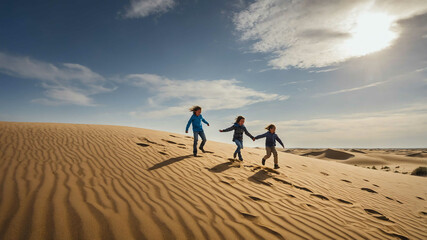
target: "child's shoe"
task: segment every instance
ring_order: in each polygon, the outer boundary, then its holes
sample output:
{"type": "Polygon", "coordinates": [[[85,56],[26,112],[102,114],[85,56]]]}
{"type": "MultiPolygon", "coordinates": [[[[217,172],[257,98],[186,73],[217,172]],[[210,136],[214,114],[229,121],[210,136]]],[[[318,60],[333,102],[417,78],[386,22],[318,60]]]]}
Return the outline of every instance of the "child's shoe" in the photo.
{"type": "Polygon", "coordinates": [[[275,164],[274,167],[274,169],[279,169],[280,168],[278,164],[275,164]]]}
{"type": "Polygon", "coordinates": [[[265,164],[266,159],[262,159],[262,165],[266,165],[265,164]]]}
{"type": "Polygon", "coordinates": [[[194,158],[195,157],[198,157],[197,153],[193,153],[194,158]]]}
{"type": "Polygon", "coordinates": [[[200,150],[204,153],[205,153],[205,150],[201,147],[199,147],[200,150]]]}

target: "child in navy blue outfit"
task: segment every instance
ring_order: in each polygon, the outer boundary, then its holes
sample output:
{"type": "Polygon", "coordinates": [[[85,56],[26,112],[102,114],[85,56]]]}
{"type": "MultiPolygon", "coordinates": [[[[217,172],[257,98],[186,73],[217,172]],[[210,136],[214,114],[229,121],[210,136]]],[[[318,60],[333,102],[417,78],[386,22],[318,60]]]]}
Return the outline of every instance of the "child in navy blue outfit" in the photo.
{"type": "Polygon", "coordinates": [[[243,133],[244,133],[248,136],[254,141],[255,141],[254,137],[249,133],[244,125],[245,119],[243,116],[238,116],[236,119],[235,123],[230,127],[222,130],[218,130],[221,132],[226,132],[234,130],[233,139],[232,141],[237,145],[236,151],[235,151],[233,156],[235,159],[237,154],[238,156],[240,161],[244,161],[243,160],[241,153],[241,149],[243,149],[243,133]]]}
{"type": "Polygon", "coordinates": [[[204,146],[206,142],[206,137],[202,127],[202,122],[203,122],[209,126],[209,123],[203,118],[201,114],[202,108],[199,106],[194,106],[189,110],[194,113],[193,114],[190,118],[187,124],[186,129],[186,133],[188,133],[188,129],[192,123],[194,138],[193,150],[193,154],[196,158],[197,156],[197,147],[198,137],[200,134],[202,141],[199,148],[202,152],[205,152],[204,147],[204,146]]]}
{"type": "Polygon", "coordinates": [[[277,152],[275,148],[276,144],[276,140],[277,141],[281,144],[283,148],[285,148],[283,143],[276,133],[275,132],[276,128],[275,125],[271,124],[265,128],[269,131],[265,133],[257,136],[256,135],[255,139],[258,139],[266,137],[266,154],[262,159],[262,165],[265,165],[265,161],[271,156],[271,153],[273,153],[274,159],[274,169],[276,169],[280,168],[278,164],[278,156],[277,152]]]}

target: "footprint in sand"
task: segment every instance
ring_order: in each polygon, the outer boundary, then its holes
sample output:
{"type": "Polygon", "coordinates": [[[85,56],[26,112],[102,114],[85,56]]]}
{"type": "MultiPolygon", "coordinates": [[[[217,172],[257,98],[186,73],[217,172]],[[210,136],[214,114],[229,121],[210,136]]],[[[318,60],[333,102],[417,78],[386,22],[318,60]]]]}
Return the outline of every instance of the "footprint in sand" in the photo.
{"type": "Polygon", "coordinates": [[[187,148],[182,146],[178,146],[178,148],[184,149],[188,149],[187,148]]]}
{"type": "Polygon", "coordinates": [[[364,181],[369,182],[369,180],[365,179],[363,179],[364,181]]]}
{"type": "Polygon", "coordinates": [[[326,176],[329,176],[329,174],[324,172],[319,172],[322,174],[326,176]]]}
{"type": "Polygon", "coordinates": [[[292,198],[296,198],[294,195],[290,194],[285,194],[288,196],[292,198]]]}
{"type": "Polygon", "coordinates": [[[180,146],[187,146],[185,144],[181,143],[177,144],[180,146]]]}
{"type": "Polygon", "coordinates": [[[250,198],[255,201],[262,201],[264,200],[258,197],[252,196],[247,196],[250,198]]]}
{"type": "Polygon", "coordinates": [[[371,193],[377,193],[377,192],[369,188],[361,188],[361,190],[367,191],[371,193]]]}
{"type": "Polygon", "coordinates": [[[274,180],[288,185],[292,186],[293,184],[283,179],[277,177],[273,177],[274,180]]]}
{"type": "Polygon", "coordinates": [[[295,188],[305,191],[312,193],[314,193],[309,189],[307,188],[294,185],[293,185],[295,188]]]}
{"type": "Polygon", "coordinates": [[[178,144],[176,142],[168,140],[162,139],[164,141],[171,144],[178,144]]]}
{"type": "Polygon", "coordinates": [[[254,220],[258,218],[258,216],[253,215],[249,213],[244,212],[240,212],[244,217],[250,220],[254,220]]]}
{"type": "Polygon", "coordinates": [[[424,198],[417,196],[415,197],[421,200],[426,200],[424,198]]]}
{"type": "Polygon", "coordinates": [[[373,185],[373,186],[378,187],[380,187],[378,185],[374,184],[373,185]]]}
{"type": "Polygon", "coordinates": [[[160,154],[165,155],[169,155],[167,153],[159,151],[160,154]]]}
{"type": "Polygon", "coordinates": [[[302,166],[307,167],[307,166],[303,164],[302,166]]]}
{"type": "Polygon", "coordinates": [[[427,216],[427,212],[421,211],[420,214],[424,216],[427,216]]]}
{"type": "Polygon", "coordinates": [[[172,135],[168,135],[175,138],[180,138],[178,136],[172,135]]]}
{"type": "Polygon", "coordinates": [[[386,196],[384,197],[390,200],[394,201],[394,199],[390,197],[386,196]]]}
{"type": "Polygon", "coordinates": [[[354,204],[350,202],[342,199],[338,199],[336,200],[342,203],[351,205],[354,204]]]}
{"type": "Polygon", "coordinates": [[[342,179],[340,180],[348,183],[353,183],[351,181],[344,179],[342,179]]]}
{"type": "Polygon", "coordinates": [[[293,167],[287,166],[286,167],[291,169],[293,167]]]}
{"type": "Polygon", "coordinates": [[[319,198],[323,200],[330,200],[328,198],[322,195],[318,194],[312,194],[310,195],[318,198],[319,198]]]}
{"type": "Polygon", "coordinates": [[[142,143],[135,143],[138,145],[143,147],[147,147],[151,145],[143,143],[142,143]]]}
{"type": "Polygon", "coordinates": [[[394,223],[392,222],[394,221],[392,221],[388,218],[382,214],[375,210],[371,209],[364,209],[365,211],[366,212],[371,215],[378,219],[390,222],[394,223]]]}
{"type": "Polygon", "coordinates": [[[397,200],[395,201],[399,203],[399,204],[403,204],[401,201],[397,200]]]}

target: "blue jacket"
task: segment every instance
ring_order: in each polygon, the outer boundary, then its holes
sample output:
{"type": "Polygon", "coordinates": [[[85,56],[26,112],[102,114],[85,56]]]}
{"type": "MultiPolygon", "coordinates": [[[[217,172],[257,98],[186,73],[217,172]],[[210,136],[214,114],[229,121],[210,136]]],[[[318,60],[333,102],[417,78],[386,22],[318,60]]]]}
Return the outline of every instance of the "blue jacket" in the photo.
{"type": "Polygon", "coordinates": [[[233,141],[237,139],[238,140],[242,142],[243,140],[243,133],[244,133],[252,139],[253,137],[247,130],[245,126],[244,125],[240,126],[239,124],[235,123],[230,127],[223,130],[222,131],[222,132],[226,132],[234,130],[233,139],[233,141]]]}
{"type": "Polygon", "coordinates": [[[209,125],[209,123],[203,118],[201,114],[198,116],[197,117],[194,113],[190,118],[187,124],[186,128],[186,132],[187,132],[190,126],[190,124],[192,124],[193,130],[193,132],[199,132],[203,131],[202,124],[201,122],[203,121],[204,123],[209,125]]]}
{"type": "Polygon", "coordinates": [[[256,135],[255,139],[258,139],[266,137],[266,147],[272,147],[276,146],[276,141],[278,141],[284,148],[284,145],[281,140],[278,136],[278,135],[269,131],[265,133],[257,136],[256,135]]]}

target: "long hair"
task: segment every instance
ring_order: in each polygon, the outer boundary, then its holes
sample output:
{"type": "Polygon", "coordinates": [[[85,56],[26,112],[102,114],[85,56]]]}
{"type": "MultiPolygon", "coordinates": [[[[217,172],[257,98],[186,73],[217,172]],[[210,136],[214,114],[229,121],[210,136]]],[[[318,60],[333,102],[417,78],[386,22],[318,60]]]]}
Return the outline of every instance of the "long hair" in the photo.
{"type": "Polygon", "coordinates": [[[264,128],[269,131],[270,129],[275,128],[276,128],[274,124],[271,124],[266,127],[264,128]]]}
{"type": "Polygon", "coordinates": [[[235,123],[239,123],[241,121],[239,120],[246,119],[242,116],[239,116],[235,119],[235,123]]]}
{"type": "Polygon", "coordinates": [[[194,106],[190,108],[189,111],[195,113],[197,111],[203,109],[199,106],[194,106]]]}

